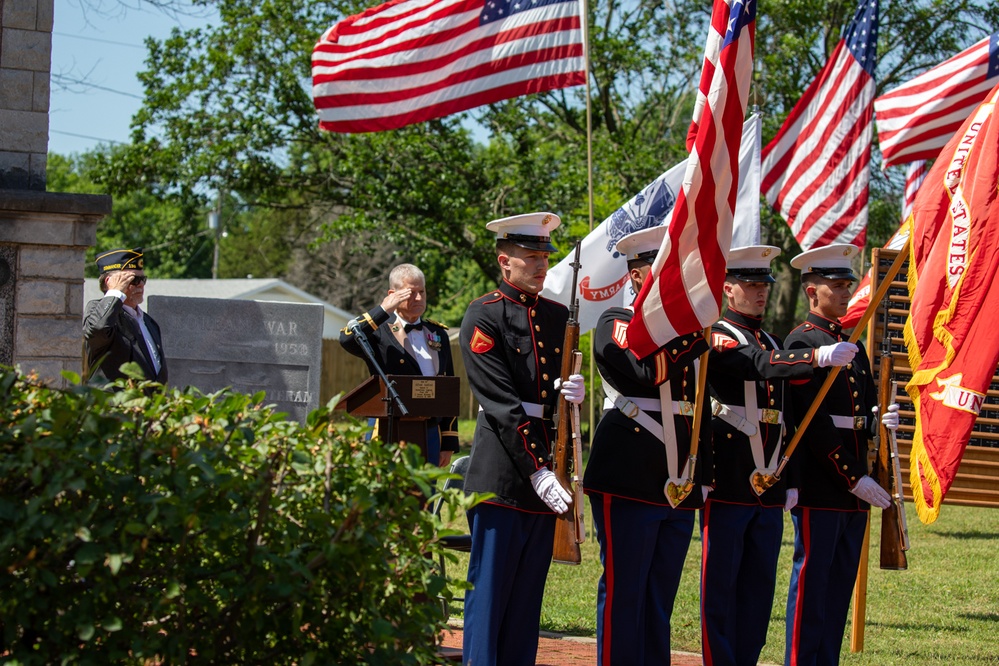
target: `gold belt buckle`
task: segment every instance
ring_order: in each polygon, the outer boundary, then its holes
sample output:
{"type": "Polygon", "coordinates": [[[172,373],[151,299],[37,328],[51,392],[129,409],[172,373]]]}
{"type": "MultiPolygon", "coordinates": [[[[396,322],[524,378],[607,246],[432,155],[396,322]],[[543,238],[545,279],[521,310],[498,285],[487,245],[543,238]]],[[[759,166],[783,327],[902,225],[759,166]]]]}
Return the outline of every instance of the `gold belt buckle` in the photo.
{"type": "Polygon", "coordinates": [[[678,410],[680,415],[687,416],[693,416],[694,412],[693,403],[688,401],[678,401],[678,410]]]}
{"type": "Polygon", "coordinates": [[[864,430],[866,427],[866,416],[854,416],[854,430],[864,430]]]}
{"type": "Polygon", "coordinates": [[[780,423],[780,417],[781,413],[780,410],[772,409],[762,409],[761,422],[769,424],[776,424],[780,423]]]}

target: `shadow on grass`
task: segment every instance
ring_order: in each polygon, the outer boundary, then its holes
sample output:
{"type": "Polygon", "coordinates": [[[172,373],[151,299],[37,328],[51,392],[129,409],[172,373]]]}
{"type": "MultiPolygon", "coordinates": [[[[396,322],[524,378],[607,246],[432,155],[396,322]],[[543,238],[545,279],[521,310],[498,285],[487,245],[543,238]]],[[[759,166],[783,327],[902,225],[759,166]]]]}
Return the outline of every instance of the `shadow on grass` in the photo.
{"type": "Polygon", "coordinates": [[[999,536],[995,531],[988,531],[975,530],[971,531],[960,531],[956,532],[944,531],[934,531],[933,536],[965,540],[984,540],[993,539],[999,536]]]}
{"type": "Polygon", "coordinates": [[[963,613],[957,614],[959,618],[970,620],[992,622],[999,622],[999,613],[994,612],[990,613],[963,613]]]}

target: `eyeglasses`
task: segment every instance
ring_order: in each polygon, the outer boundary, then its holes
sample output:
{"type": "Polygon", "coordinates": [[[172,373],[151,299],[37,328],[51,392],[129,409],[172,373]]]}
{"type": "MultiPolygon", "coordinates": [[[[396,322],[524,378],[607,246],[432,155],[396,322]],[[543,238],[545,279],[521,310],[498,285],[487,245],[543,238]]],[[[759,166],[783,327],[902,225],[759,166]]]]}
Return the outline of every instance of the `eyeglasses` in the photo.
{"type": "Polygon", "coordinates": [[[135,275],[130,283],[131,286],[137,286],[135,287],[141,286],[145,284],[147,280],[147,276],[143,275],[135,275]]]}

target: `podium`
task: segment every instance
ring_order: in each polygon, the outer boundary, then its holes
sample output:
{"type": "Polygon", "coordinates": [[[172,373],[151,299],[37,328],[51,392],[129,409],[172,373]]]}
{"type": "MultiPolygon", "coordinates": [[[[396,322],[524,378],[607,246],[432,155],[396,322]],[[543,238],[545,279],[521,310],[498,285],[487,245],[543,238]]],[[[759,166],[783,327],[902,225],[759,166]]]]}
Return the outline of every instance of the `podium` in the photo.
{"type": "Polygon", "coordinates": [[[400,416],[401,411],[397,405],[392,405],[390,418],[389,392],[380,376],[371,376],[346,394],[336,407],[358,418],[378,418],[378,431],[383,438],[386,432],[392,432],[391,442],[405,441],[419,445],[424,458],[426,459],[426,422],[429,418],[458,416],[460,411],[460,378],[448,376],[387,375],[409,413],[405,416],[400,416]]]}

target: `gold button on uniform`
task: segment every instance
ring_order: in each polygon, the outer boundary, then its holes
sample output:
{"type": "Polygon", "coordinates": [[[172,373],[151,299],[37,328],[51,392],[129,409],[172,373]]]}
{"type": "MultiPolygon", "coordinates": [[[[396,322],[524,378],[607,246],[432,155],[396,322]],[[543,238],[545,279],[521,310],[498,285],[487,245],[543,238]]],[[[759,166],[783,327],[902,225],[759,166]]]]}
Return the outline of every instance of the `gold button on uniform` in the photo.
{"type": "Polygon", "coordinates": [[[546,373],[545,372],[542,376],[543,380],[548,381],[549,379],[549,375],[546,373]]]}
{"type": "Polygon", "coordinates": [[[547,396],[547,392],[546,390],[542,390],[541,392],[541,396],[542,398],[546,398],[547,396]]]}
{"type": "Polygon", "coordinates": [[[544,348],[544,344],[543,341],[538,341],[537,345],[538,347],[543,349],[544,348]]]}

